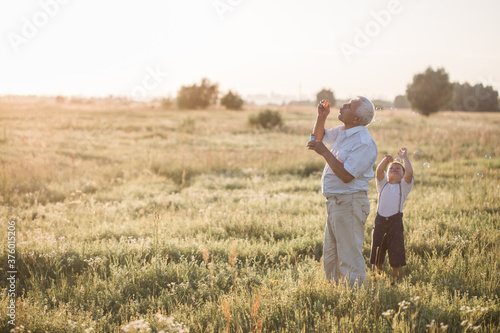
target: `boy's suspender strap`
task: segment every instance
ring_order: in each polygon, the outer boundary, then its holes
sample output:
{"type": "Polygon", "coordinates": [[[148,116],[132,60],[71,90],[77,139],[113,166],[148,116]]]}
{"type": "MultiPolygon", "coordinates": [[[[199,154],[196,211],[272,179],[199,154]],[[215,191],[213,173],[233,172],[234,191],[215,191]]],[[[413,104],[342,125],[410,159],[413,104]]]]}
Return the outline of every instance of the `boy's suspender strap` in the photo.
{"type": "MultiPolygon", "coordinates": [[[[398,210],[398,214],[401,210],[401,204],[402,196],[401,183],[399,183],[399,199],[398,210]]],[[[382,192],[386,185],[390,183],[387,182],[382,188],[379,194],[377,212],[377,214],[380,206],[380,201],[382,192]]]]}
{"type": "Polygon", "coordinates": [[[380,201],[382,192],[385,187],[388,183],[386,183],[382,188],[379,193],[378,202],[377,213],[378,213],[380,206],[380,201]]]}
{"type": "Polygon", "coordinates": [[[399,197],[398,212],[398,213],[401,212],[401,207],[402,209],[401,205],[402,193],[401,187],[401,183],[399,183],[399,195],[400,193],[399,197]]]}

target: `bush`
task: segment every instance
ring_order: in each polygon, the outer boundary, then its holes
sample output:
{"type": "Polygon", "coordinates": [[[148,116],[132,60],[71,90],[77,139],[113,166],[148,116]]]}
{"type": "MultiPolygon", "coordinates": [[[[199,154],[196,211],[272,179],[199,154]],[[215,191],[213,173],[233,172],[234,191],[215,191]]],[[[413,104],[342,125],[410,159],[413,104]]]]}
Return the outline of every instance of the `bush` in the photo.
{"type": "Polygon", "coordinates": [[[167,97],[168,98],[162,98],[161,101],[161,107],[164,109],[169,109],[173,107],[174,106],[174,102],[171,98],[167,97]]]}
{"type": "Polygon", "coordinates": [[[281,115],[278,111],[274,111],[267,109],[260,112],[256,115],[251,115],[249,118],[249,122],[250,126],[268,129],[272,129],[276,127],[281,127],[284,123],[281,115]]]}
{"type": "Polygon", "coordinates": [[[190,109],[205,108],[217,101],[218,93],[218,84],[211,84],[209,80],[204,77],[201,82],[200,86],[194,84],[191,86],[182,86],[178,93],[177,98],[177,102],[179,109],[190,109]]]}
{"type": "Polygon", "coordinates": [[[220,103],[228,109],[233,110],[241,110],[242,107],[244,102],[242,98],[237,94],[236,93],[232,93],[230,89],[229,91],[226,95],[222,97],[220,103]]]}

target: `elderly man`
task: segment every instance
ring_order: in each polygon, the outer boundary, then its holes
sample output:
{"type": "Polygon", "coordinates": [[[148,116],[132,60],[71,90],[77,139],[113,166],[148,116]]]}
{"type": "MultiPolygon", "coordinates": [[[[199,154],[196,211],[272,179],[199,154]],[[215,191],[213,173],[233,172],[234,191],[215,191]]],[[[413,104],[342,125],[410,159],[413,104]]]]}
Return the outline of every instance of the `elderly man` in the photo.
{"type": "Polygon", "coordinates": [[[372,137],[366,127],[372,120],[374,116],[374,107],[371,101],[364,97],[357,97],[340,108],[338,118],[343,124],[329,130],[325,129],[325,121],[330,112],[329,103],[324,101],[319,104],[317,119],[314,127],[315,141],[308,142],[307,147],[322,156],[327,161],[322,176],[322,193],[326,197],[327,219],[325,230],[323,253],[323,261],[327,280],[336,282],[346,279],[351,285],[362,284],[366,277],[365,259],[362,254],[362,247],[364,240],[364,225],[370,211],[370,205],[367,194],[369,186],[368,181],[374,177],[373,167],[377,157],[377,147],[372,137]],[[331,151],[324,145],[330,146],[331,151]]]}

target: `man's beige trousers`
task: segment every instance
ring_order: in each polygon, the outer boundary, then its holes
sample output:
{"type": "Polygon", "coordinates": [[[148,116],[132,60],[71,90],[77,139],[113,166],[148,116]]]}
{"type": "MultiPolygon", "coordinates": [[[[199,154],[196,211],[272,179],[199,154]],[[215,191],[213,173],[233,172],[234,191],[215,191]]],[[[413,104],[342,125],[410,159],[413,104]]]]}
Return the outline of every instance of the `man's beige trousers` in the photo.
{"type": "Polygon", "coordinates": [[[327,214],[327,221],[325,229],[323,252],[323,262],[326,278],[330,281],[337,281],[347,280],[351,285],[362,284],[366,277],[366,269],[365,260],[362,254],[362,248],[364,241],[364,226],[370,211],[370,205],[369,200],[365,191],[361,191],[353,194],[339,194],[328,198],[326,202],[327,214]]]}

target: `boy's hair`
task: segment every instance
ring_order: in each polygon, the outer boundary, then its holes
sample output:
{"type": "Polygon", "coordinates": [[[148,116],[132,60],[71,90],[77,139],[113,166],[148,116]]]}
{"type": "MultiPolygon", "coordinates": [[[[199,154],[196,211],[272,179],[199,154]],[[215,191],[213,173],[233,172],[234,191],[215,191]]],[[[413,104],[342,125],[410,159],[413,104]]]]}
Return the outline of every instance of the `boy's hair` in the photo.
{"type": "Polygon", "coordinates": [[[401,165],[401,166],[403,170],[403,176],[405,173],[405,168],[403,164],[404,163],[402,163],[398,161],[395,161],[391,163],[390,162],[389,167],[393,164],[397,164],[401,165]]]}

